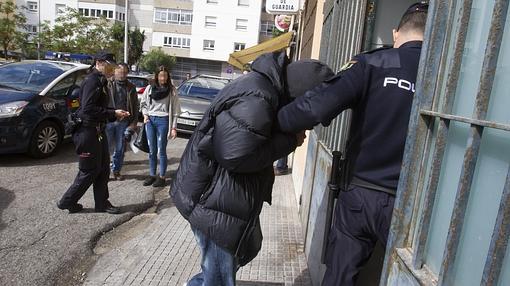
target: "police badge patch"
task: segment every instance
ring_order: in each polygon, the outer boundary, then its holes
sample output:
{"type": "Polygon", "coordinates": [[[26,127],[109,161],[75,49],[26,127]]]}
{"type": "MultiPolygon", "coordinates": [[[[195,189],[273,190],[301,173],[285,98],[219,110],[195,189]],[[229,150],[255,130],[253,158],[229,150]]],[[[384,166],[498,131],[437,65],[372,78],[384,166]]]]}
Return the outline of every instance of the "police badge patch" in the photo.
{"type": "Polygon", "coordinates": [[[342,72],[340,71],[344,71],[350,68],[355,64],[358,62],[355,60],[350,60],[350,61],[346,63],[341,67],[339,71],[342,72]]]}

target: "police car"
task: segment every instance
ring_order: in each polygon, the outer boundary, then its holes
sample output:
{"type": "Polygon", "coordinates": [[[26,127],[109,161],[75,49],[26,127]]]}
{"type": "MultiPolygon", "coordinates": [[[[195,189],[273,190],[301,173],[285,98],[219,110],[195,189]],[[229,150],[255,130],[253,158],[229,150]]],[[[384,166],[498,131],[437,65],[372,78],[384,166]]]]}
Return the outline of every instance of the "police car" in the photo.
{"type": "Polygon", "coordinates": [[[76,63],[53,61],[21,61],[0,66],[0,154],[13,153],[22,153],[26,152],[35,157],[40,158],[48,157],[53,155],[65,137],[69,137],[64,131],[64,127],[68,114],[78,108],[79,86],[86,76],[88,65],[76,63]]]}

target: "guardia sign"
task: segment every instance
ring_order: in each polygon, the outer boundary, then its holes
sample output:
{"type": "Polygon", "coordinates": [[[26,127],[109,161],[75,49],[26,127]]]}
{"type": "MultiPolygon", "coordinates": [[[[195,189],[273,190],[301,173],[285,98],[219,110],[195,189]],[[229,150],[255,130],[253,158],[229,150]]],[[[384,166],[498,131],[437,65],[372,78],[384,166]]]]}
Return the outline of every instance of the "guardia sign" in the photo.
{"type": "Polygon", "coordinates": [[[297,14],[298,11],[300,6],[300,0],[267,0],[266,3],[266,11],[270,14],[287,14],[285,15],[297,14]]]}

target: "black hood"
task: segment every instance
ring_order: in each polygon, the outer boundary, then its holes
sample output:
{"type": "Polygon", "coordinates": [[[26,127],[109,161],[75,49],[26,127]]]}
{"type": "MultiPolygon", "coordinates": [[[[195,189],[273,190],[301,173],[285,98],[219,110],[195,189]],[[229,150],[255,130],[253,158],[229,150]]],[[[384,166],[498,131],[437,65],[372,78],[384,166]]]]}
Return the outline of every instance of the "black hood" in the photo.
{"type": "Polygon", "coordinates": [[[268,78],[272,83],[273,86],[277,89],[280,94],[285,94],[285,69],[289,62],[285,52],[275,52],[271,53],[264,54],[255,59],[251,66],[252,70],[261,74],[268,78]]]}

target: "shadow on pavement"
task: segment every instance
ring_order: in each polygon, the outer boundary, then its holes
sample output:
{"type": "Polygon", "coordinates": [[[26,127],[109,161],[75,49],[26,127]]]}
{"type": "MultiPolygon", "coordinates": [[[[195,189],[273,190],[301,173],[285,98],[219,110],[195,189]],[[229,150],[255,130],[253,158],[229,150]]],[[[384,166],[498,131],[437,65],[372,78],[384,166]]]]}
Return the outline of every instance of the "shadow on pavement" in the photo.
{"type": "Polygon", "coordinates": [[[5,167],[35,166],[60,164],[76,162],[79,160],[76,154],[75,155],[74,145],[71,143],[64,142],[58,149],[54,155],[48,158],[38,159],[31,157],[26,154],[10,154],[0,155],[0,166],[5,167]]]}
{"type": "MultiPolygon", "coordinates": [[[[266,282],[259,282],[241,281],[236,281],[236,285],[241,286],[282,286],[286,285],[284,283],[266,282]]],[[[297,285],[302,285],[300,284],[294,284],[297,285]]]]}
{"type": "Polygon", "coordinates": [[[15,198],[15,196],[14,192],[8,190],[3,188],[0,188],[0,231],[4,229],[7,225],[2,222],[2,213],[15,198]]]}

